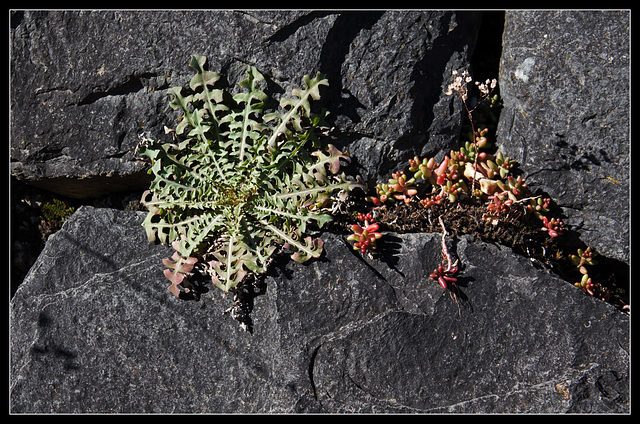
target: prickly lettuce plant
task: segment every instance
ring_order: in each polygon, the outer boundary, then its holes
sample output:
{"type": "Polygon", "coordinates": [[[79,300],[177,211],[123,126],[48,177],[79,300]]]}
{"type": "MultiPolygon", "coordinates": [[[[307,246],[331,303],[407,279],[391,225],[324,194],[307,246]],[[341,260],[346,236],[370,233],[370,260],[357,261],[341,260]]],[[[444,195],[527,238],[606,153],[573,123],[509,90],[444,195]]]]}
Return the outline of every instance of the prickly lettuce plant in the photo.
{"type": "Polygon", "coordinates": [[[149,158],[152,165],[150,171],[155,177],[142,199],[149,212],[143,224],[149,240],[170,243],[175,250],[173,257],[163,261],[168,268],[163,272],[171,284],[168,289],[176,296],[192,288],[188,278],[198,260],[211,276],[213,283],[225,292],[237,286],[249,273],[260,274],[265,272],[274,253],[283,248],[290,250],[292,259],[301,262],[321,255],[323,241],[305,235],[308,224],[314,223],[321,227],[332,219],[327,211],[332,202],[343,201],[350,190],[362,186],[340,174],[340,161],[350,159],[330,144],[325,150],[307,151],[319,145],[315,132],[322,125],[326,112],[315,114],[311,113],[310,100],[319,100],[321,87],[329,84],[320,72],[314,78],[304,77],[305,89],[294,89],[292,98],[280,99],[280,110],[264,114],[267,96],[258,86],[264,78],[255,67],[249,67],[246,79],[238,84],[244,90],[234,96],[215,86],[221,75],[204,69],[206,57],[193,55],[190,65],[196,72],[189,84],[189,89],[178,87],[171,89],[172,96],[171,107],[182,112],[183,116],[175,130],[167,130],[176,137],[175,144],[157,142],[143,137],[138,152],[149,158]]]}

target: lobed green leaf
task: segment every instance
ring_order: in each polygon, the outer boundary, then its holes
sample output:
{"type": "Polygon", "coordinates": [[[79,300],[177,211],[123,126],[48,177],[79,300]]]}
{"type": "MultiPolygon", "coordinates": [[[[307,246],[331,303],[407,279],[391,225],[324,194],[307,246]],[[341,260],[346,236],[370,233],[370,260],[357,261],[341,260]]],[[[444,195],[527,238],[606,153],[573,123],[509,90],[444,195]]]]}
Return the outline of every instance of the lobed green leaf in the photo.
{"type": "Polygon", "coordinates": [[[320,212],[321,208],[363,184],[351,181],[339,173],[341,161],[350,161],[347,156],[330,144],[325,151],[307,152],[318,143],[315,130],[323,125],[327,111],[313,114],[310,101],[320,99],[320,87],[329,85],[326,79],[320,72],[313,78],[306,76],[302,79],[306,88],[292,90],[292,97],[280,100],[281,111],[263,114],[268,97],[259,87],[264,84],[264,76],[254,67],[248,67],[246,78],[239,83],[241,91],[232,97],[217,86],[221,75],[204,69],[206,57],[192,56],[190,66],[196,71],[187,88],[175,87],[168,91],[173,95],[169,106],[183,113],[175,131],[177,144],[161,143],[148,140],[139,149],[139,154],[149,157],[153,179],[141,202],[150,210],[142,224],[149,240],[173,245],[175,256],[164,261],[166,278],[171,281],[170,291],[176,296],[189,285],[187,277],[198,260],[204,258],[200,264],[211,274],[213,284],[226,292],[237,286],[251,273],[260,274],[265,272],[274,254],[281,248],[289,248],[293,260],[300,262],[319,257],[323,247],[322,240],[303,236],[311,223],[321,227],[332,219],[330,215],[320,212]]]}

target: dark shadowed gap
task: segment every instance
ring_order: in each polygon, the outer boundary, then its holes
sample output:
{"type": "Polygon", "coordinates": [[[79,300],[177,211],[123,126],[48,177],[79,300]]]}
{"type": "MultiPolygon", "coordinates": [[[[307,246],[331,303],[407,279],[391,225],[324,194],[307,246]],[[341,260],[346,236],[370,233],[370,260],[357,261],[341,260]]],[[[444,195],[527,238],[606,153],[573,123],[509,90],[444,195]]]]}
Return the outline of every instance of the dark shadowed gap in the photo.
{"type": "Polygon", "coordinates": [[[502,51],[502,38],[504,29],[505,11],[488,11],[482,13],[482,19],[474,51],[470,60],[475,81],[484,81],[487,79],[498,78],[502,51]]]}

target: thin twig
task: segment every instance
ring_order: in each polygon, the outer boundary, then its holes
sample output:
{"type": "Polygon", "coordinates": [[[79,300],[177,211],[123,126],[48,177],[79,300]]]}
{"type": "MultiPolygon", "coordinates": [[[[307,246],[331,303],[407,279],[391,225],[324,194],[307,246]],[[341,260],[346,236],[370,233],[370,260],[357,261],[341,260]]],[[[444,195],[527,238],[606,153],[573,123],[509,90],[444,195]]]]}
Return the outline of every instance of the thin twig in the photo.
{"type": "Polygon", "coordinates": [[[443,231],[442,238],[442,252],[447,262],[447,267],[445,272],[447,272],[451,271],[453,267],[457,264],[457,259],[453,264],[452,262],[450,253],[448,251],[446,244],[445,238],[448,233],[444,224],[440,215],[438,218],[443,231]]]}

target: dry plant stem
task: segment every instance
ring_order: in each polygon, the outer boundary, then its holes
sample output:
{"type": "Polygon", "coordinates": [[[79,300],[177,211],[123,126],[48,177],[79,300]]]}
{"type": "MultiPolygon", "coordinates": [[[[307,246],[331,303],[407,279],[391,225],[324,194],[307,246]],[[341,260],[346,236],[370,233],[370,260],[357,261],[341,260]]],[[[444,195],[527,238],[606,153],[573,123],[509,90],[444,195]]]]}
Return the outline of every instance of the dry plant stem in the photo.
{"type": "Polygon", "coordinates": [[[438,219],[442,228],[443,232],[442,237],[442,251],[445,258],[447,262],[447,267],[445,272],[447,272],[451,271],[453,267],[457,264],[457,259],[454,264],[453,262],[452,264],[450,252],[449,254],[446,244],[445,238],[448,233],[444,224],[441,217],[438,217],[438,219]]]}
{"type": "Polygon", "coordinates": [[[473,144],[475,152],[474,163],[474,172],[472,181],[471,194],[475,193],[475,189],[477,170],[478,154],[477,139],[475,130],[475,126],[473,121],[472,114],[475,109],[487,98],[482,98],[474,108],[470,110],[467,105],[466,99],[461,95],[465,109],[467,112],[468,117],[471,127],[472,134],[473,140],[473,144]]]}
{"type": "Polygon", "coordinates": [[[474,171],[472,185],[471,190],[472,196],[475,191],[477,168],[478,154],[477,141],[474,123],[473,125],[472,112],[467,107],[465,101],[465,108],[467,112],[471,127],[473,136],[473,143],[475,152],[474,163],[474,171]]]}
{"type": "Polygon", "coordinates": [[[467,103],[468,93],[467,84],[471,82],[472,78],[467,71],[463,71],[461,76],[456,69],[451,73],[454,77],[454,82],[448,86],[447,95],[451,95],[454,91],[457,92],[462,101],[468,116],[472,130],[473,143],[475,151],[474,166],[474,170],[471,193],[473,194],[475,190],[478,154],[477,141],[472,115],[473,111],[483,102],[488,99],[490,95],[497,83],[497,79],[489,80],[488,79],[483,83],[477,82],[475,83],[478,87],[482,95],[478,103],[473,109],[469,110],[467,103]]]}
{"type": "MultiPolygon", "coordinates": [[[[452,275],[458,270],[453,270],[457,263],[457,259],[452,265],[451,256],[447,248],[445,238],[448,233],[440,215],[438,218],[443,231],[442,238],[442,252],[447,262],[447,269],[443,272],[446,273],[451,272],[453,269],[452,275]]],[[[454,293],[455,287],[455,282],[452,282],[452,290],[450,293],[450,295],[455,302],[458,307],[458,313],[460,317],[461,315],[460,308],[457,300],[457,296],[455,292],[454,293]]]]}

